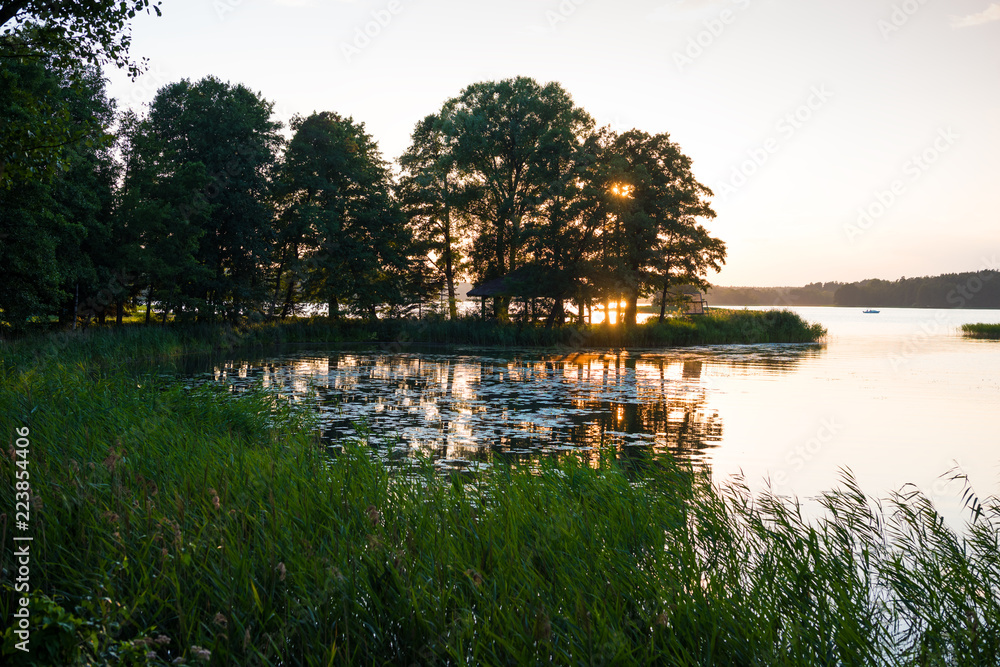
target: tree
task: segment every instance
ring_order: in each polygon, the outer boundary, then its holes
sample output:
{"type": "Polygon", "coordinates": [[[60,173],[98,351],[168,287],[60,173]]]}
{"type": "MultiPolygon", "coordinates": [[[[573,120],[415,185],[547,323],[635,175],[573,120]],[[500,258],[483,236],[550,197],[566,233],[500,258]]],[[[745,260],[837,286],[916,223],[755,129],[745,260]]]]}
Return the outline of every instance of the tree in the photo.
{"type": "MultiPolygon", "coordinates": [[[[12,88],[23,90],[22,82],[31,81],[35,91],[46,90],[45,97],[65,111],[67,123],[86,127],[85,139],[65,146],[60,171],[37,170],[32,177],[18,179],[17,187],[0,187],[0,308],[6,321],[16,329],[22,329],[29,317],[46,317],[58,313],[65,322],[74,314],[82,292],[84,298],[103,278],[102,269],[92,256],[102,247],[108,220],[114,171],[108,132],[113,107],[105,95],[103,81],[95,68],[84,68],[72,84],[67,82],[41,58],[16,62],[0,76],[0,81],[18,81],[12,88]]],[[[24,108],[6,98],[8,110],[23,112],[24,108]]],[[[29,174],[28,161],[20,164],[29,174]]]]}
{"type": "MultiPolygon", "coordinates": [[[[450,121],[449,132],[454,136],[452,153],[456,169],[461,175],[461,188],[467,204],[466,213],[475,226],[472,257],[476,277],[481,280],[496,278],[514,270],[528,260],[526,254],[535,223],[541,214],[552,183],[559,180],[560,156],[568,157],[594,123],[587,113],[575,106],[569,94],[556,83],[541,85],[529,78],[520,78],[473,84],[446,105],[450,121]]],[[[508,303],[505,299],[498,299],[498,316],[506,319],[508,303]]]]}
{"type": "Polygon", "coordinates": [[[94,315],[102,322],[107,312],[106,287],[111,284],[116,249],[112,245],[112,224],[113,192],[118,176],[118,168],[113,153],[114,102],[107,98],[104,78],[96,67],[90,66],[75,86],[75,94],[67,99],[67,108],[73,117],[95,126],[95,134],[84,141],[74,142],[66,147],[66,164],[63,172],[52,181],[53,195],[58,212],[84,229],[82,238],[64,238],[57,249],[62,270],[63,290],[73,296],[64,302],[59,314],[62,322],[70,321],[71,316],[82,315],[88,319],[94,315]]]}
{"type": "Polygon", "coordinates": [[[56,94],[56,89],[87,88],[87,73],[109,63],[128,70],[134,79],[144,67],[129,60],[130,36],[127,23],[139,12],[152,9],[159,15],[159,3],[146,0],[94,0],[86,2],[66,2],[51,0],[0,0],[0,64],[0,115],[5,121],[0,129],[0,190],[33,179],[48,177],[65,166],[64,152],[68,146],[87,140],[97,123],[90,119],[74,116],[63,104],[63,95],[56,94]]]}
{"type": "Polygon", "coordinates": [[[281,313],[287,315],[297,290],[305,297],[327,303],[330,317],[339,317],[341,304],[345,304],[355,312],[374,316],[378,306],[398,302],[404,275],[411,269],[406,255],[411,240],[405,230],[401,213],[390,198],[389,170],[374,141],[361,124],[332,112],[322,112],[306,117],[295,117],[292,122],[293,135],[278,173],[275,188],[280,204],[279,251],[275,282],[276,292],[285,292],[281,313]]]}
{"type": "MultiPolygon", "coordinates": [[[[13,47],[15,53],[24,54],[24,49],[32,51],[53,51],[52,47],[56,45],[61,63],[81,62],[97,67],[108,64],[127,69],[134,79],[143,68],[129,59],[128,51],[131,45],[131,37],[128,24],[139,12],[152,10],[160,16],[159,1],[139,0],[89,0],[85,2],[66,2],[62,0],[1,0],[0,5],[0,26],[5,37],[18,33],[31,39],[13,47]]],[[[11,57],[11,50],[0,51],[0,57],[11,57]]]]}
{"type": "Polygon", "coordinates": [[[467,225],[462,209],[469,204],[464,197],[455,163],[454,149],[455,137],[450,118],[451,110],[447,106],[440,113],[427,116],[418,123],[411,137],[411,145],[399,160],[403,172],[398,184],[398,197],[404,212],[408,218],[420,252],[440,275],[447,289],[449,316],[453,319],[458,317],[455,285],[462,266],[462,256],[459,250],[462,232],[467,225]]]}
{"type": "Polygon", "coordinates": [[[596,284],[592,261],[604,211],[604,190],[593,179],[598,158],[598,145],[592,134],[582,143],[572,143],[567,150],[550,153],[546,158],[552,175],[529,241],[530,250],[540,278],[545,281],[545,292],[552,303],[546,322],[547,327],[563,320],[565,316],[564,305],[565,298],[573,298],[577,303],[579,321],[582,322],[585,305],[594,291],[596,284]]]}
{"type": "Polygon", "coordinates": [[[712,218],[715,214],[706,199],[712,192],[696,180],[690,170],[691,162],[665,134],[650,135],[636,129],[620,134],[603,129],[599,138],[603,150],[597,170],[607,198],[606,223],[601,240],[603,250],[602,265],[612,296],[623,295],[626,305],[623,323],[635,324],[638,298],[659,289],[664,301],[668,287],[683,284],[707,285],[705,277],[709,269],[719,269],[725,257],[725,245],[696,222],[700,218],[712,218]]]}
{"type": "Polygon", "coordinates": [[[281,124],[271,120],[273,105],[242,85],[225,84],[212,76],[193,83],[186,79],[160,88],[152,103],[147,127],[153,138],[146,144],[155,153],[147,157],[155,175],[169,179],[172,187],[183,181],[191,188],[183,192],[171,192],[169,203],[183,221],[202,226],[196,260],[209,271],[210,277],[185,286],[184,297],[198,301],[198,318],[211,319],[221,314],[231,321],[259,308],[267,299],[267,283],[262,278],[270,265],[275,236],[269,181],[282,141],[278,133],[281,124]],[[192,167],[196,163],[203,165],[205,180],[200,185],[192,167]]]}
{"type": "Polygon", "coordinates": [[[166,152],[161,140],[152,130],[148,119],[141,119],[128,111],[119,120],[119,149],[123,163],[123,172],[117,198],[112,230],[121,274],[129,277],[133,287],[128,294],[135,297],[140,286],[145,292],[147,323],[151,321],[154,301],[161,306],[163,319],[172,310],[181,313],[194,313],[204,308],[206,304],[196,296],[200,286],[208,282],[213,273],[197,259],[201,239],[210,227],[214,206],[206,201],[192,207],[192,193],[201,193],[211,184],[203,162],[191,162],[175,165],[165,158],[166,152]]]}

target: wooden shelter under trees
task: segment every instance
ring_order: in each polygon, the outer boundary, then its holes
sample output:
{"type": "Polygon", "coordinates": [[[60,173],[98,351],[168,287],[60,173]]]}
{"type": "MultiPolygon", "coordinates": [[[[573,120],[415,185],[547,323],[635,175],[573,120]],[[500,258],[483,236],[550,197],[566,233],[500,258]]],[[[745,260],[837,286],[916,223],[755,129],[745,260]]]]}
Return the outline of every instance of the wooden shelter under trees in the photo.
{"type": "Polygon", "coordinates": [[[529,264],[521,267],[500,277],[489,280],[478,285],[468,292],[467,296],[481,298],[481,316],[486,320],[486,299],[499,299],[522,300],[525,304],[526,311],[530,316],[534,316],[532,304],[539,298],[554,301],[549,317],[550,321],[564,315],[563,302],[576,291],[572,284],[572,280],[566,271],[538,264],[529,264]]]}

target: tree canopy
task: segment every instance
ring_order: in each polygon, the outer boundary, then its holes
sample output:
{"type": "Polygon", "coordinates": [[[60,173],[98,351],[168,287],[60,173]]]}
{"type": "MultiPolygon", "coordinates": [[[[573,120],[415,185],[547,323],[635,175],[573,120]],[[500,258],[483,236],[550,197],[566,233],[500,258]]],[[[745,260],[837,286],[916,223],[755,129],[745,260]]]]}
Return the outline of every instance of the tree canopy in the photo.
{"type": "Polygon", "coordinates": [[[35,52],[53,52],[61,66],[72,60],[96,66],[108,64],[127,69],[133,78],[142,72],[142,66],[129,59],[131,40],[129,23],[138,13],[152,11],[160,15],[160,0],[88,0],[84,2],[66,2],[62,0],[1,0],[0,5],[0,25],[3,38],[18,34],[22,40],[5,42],[0,51],[0,58],[20,57],[35,52]]]}

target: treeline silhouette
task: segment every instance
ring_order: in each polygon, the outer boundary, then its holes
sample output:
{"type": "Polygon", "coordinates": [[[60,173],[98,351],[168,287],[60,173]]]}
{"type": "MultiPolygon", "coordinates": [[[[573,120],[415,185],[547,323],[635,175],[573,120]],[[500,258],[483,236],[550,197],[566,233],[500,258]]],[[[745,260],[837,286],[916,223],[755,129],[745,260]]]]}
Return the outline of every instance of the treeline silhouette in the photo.
{"type": "Polygon", "coordinates": [[[1000,272],[993,270],[983,270],[976,272],[955,273],[894,280],[870,279],[849,283],[831,282],[810,284],[800,287],[712,287],[707,296],[712,305],[829,306],[870,307],[1000,309],[1000,272]]]}
{"type": "MultiPolygon", "coordinates": [[[[458,317],[456,284],[465,279],[491,285],[492,315],[501,321],[525,310],[551,325],[566,320],[565,300],[575,303],[578,314],[595,302],[625,302],[625,321],[635,323],[638,299],[683,283],[707,287],[706,274],[724,263],[726,248],[700,222],[714,217],[709,190],[692,176],[691,161],[666,134],[601,129],[561,86],[524,77],[472,84],[415,125],[410,146],[393,164],[385,160],[363,123],[327,110],[291,119],[289,138],[273,115],[273,103],[246,87],[212,77],[163,85],[144,114],[118,110],[97,67],[77,66],[71,71],[56,57],[21,57],[29,44],[0,37],[0,55],[11,52],[3,84],[24,97],[50,97],[73,121],[71,134],[43,160],[27,161],[13,139],[0,130],[0,327],[19,332],[33,322],[87,323],[139,313],[147,321],[257,321],[325,311],[330,317],[395,318],[424,313],[447,293],[447,315],[458,317]]],[[[41,131],[33,116],[0,95],[0,117],[13,117],[25,143],[41,131]]]]}

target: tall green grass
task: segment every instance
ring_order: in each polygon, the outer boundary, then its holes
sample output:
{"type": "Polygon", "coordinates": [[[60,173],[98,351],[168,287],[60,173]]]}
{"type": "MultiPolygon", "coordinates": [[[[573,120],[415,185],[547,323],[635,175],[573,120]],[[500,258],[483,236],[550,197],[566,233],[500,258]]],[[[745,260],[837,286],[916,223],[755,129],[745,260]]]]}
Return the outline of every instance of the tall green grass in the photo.
{"type": "MultiPolygon", "coordinates": [[[[520,466],[498,466],[474,477],[442,476],[423,464],[404,474],[392,471],[358,443],[332,454],[311,436],[309,416],[262,390],[235,395],[219,388],[187,389],[155,380],[122,364],[100,365],[54,357],[32,367],[5,366],[0,384],[0,428],[8,448],[18,427],[29,426],[32,493],[32,655],[14,652],[12,632],[4,634],[3,664],[166,664],[183,657],[189,664],[290,665],[368,664],[983,665],[1000,663],[1000,501],[978,498],[967,488],[969,524],[960,535],[952,532],[927,498],[909,488],[875,503],[850,478],[824,497],[824,518],[807,521],[796,502],[733,485],[719,490],[706,477],[660,457],[624,463],[609,449],[594,466],[571,457],[520,466]]],[[[0,486],[0,507],[8,514],[0,564],[0,613],[7,622],[19,597],[12,592],[13,468],[8,453],[0,486]]]]}
{"type": "Polygon", "coordinates": [[[964,336],[972,338],[989,339],[1000,339],[1000,324],[974,323],[976,324],[963,324],[961,328],[964,336]]]}

